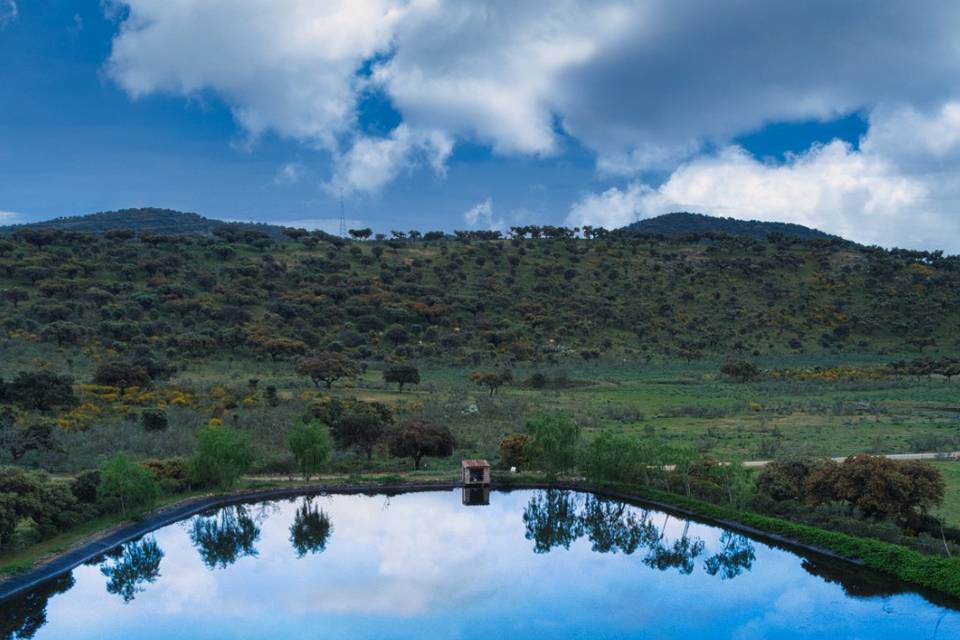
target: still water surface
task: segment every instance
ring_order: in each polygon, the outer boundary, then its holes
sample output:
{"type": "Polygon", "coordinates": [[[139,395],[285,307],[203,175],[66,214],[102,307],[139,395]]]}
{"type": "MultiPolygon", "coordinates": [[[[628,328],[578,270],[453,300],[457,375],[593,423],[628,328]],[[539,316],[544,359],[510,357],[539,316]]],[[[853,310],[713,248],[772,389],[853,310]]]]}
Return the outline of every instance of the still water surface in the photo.
{"type": "Polygon", "coordinates": [[[26,596],[0,604],[0,636],[8,638],[66,639],[411,638],[581,638],[585,639],[790,638],[960,638],[960,613],[947,602],[935,603],[897,584],[840,565],[815,561],[718,528],[579,492],[522,491],[490,493],[488,505],[464,506],[460,490],[395,495],[332,495],[226,507],[163,528],[121,547],[26,596]]]}

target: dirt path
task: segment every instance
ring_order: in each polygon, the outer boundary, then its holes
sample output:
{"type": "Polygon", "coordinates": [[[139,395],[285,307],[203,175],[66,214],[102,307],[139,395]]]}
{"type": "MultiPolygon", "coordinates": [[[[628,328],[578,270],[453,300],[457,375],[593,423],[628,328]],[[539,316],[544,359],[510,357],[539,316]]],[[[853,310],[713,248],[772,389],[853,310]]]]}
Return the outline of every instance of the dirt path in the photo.
{"type": "MultiPolygon", "coordinates": [[[[895,454],[872,454],[895,460],[960,460],[960,451],[952,452],[911,453],[895,454]]],[[[772,462],[771,460],[757,460],[753,461],[744,461],[743,467],[754,468],[762,467],[772,462]]],[[[833,457],[831,459],[837,462],[842,462],[847,456],[833,457]]]]}

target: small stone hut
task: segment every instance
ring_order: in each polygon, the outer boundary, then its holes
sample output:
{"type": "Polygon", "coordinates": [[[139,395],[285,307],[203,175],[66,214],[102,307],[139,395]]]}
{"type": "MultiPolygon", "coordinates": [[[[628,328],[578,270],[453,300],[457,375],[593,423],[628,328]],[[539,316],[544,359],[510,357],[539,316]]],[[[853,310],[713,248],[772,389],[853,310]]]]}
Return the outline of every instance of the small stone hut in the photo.
{"type": "Polygon", "coordinates": [[[462,460],[462,481],[465,486],[483,486],[490,485],[491,481],[490,464],[485,460],[462,460]]]}

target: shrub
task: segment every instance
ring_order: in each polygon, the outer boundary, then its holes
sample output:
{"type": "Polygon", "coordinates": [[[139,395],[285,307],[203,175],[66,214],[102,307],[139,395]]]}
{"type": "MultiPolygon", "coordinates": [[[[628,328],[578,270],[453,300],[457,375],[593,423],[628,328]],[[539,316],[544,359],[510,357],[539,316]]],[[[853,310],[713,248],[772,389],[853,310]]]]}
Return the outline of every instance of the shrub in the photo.
{"type": "Polygon", "coordinates": [[[806,459],[775,460],[762,468],[757,477],[757,489],[759,493],[778,501],[790,500],[803,501],[806,495],[806,484],[810,475],[821,463],[806,459]]]}
{"type": "Polygon", "coordinates": [[[563,414],[549,414],[536,417],[527,422],[526,429],[530,437],[525,452],[532,463],[539,465],[542,469],[554,473],[561,473],[571,469],[575,466],[577,446],[580,438],[580,428],[573,420],[563,414]]]}
{"type": "Polygon", "coordinates": [[[315,421],[299,421],[293,427],[288,436],[288,444],[296,462],[297,467],[306,481],[314,474],[317,473],[330,454],[332,446],[327,427],[315,421]]]}
{"type": "Polygon", "coordinates": [[[529,436],[525,434],[511,434],[502,439],[499,446],[499,457],[501,465],[507,468],[514,467],[519,469],[526,467],[528,461],[526,455],[526,448],[529,442],[529,436]]]}
{"type": "Polygon", "coordinates": [[[748,361],[739,360],[727,361],[723,363],[720,369],[721,373],[738,382],[742,383],[751,381],[759,378],[759,370],[756,364],[748,361]]]}
{"type": "Polygon", "coordinates": [[[149,386],[151,380],[146,370],[141,367],[122,362],[104,363],[98,367],[93,378],[94,384],[117,387],[122,392],[129,387],[144,387],[149,386]]]}
{"type": "Polygon", "coordinates": [[[158,494],[158,486],[153,474],[123,454],[118,454],[109,460],[100,468],[101,482],[97,491],[97,500],[108,509],[117,510],[124,516],[129,512],[135,512],[148,509],[154,504],[158,494]]]}
{"type": "Polygon", "coordinates": [[[14,533],[22,521],[29,519],[33,522],[27,529],[20,532],[33,536],[35,531],[40,540],[66,529],[82,520],[83,513],[70,489],[66,483],[51,480],[45,473],[29,471],[15,467],[0,467],[0,549],[8,548],[12,545],[14,533]]]}
{"type": "Polygon", "coordinates": [[[98,488],[101,482],[101,475],[99,470],[87,470],[81,472],[76,476],[71,484],[71,492],[79,503],[92,503],[96,502],[98,488]]]}
{"type": "Polygon", "coordinates": [[[582,473],[591,480],[625,482],[646,484],[649,479],[650,467],[656,464],[654,449],[635,438],[604,431],[586,446],[580,454],[578,466],[582,473]]]}
{"type": "Polygon", "coordinates": [[[172,493],[179,493],[185,491],[189,488],[188,470],[186,460],[176,457],[163,459],[151,459],[145,460],[140,463],[144,468],[151,472],[165,492],[172,493]]]}
{"type": "Polygon", "coordinates": [[[163,431],[167,429],[169,425],[167,415],[165,411],[161,409],[145,409],[141,414],[141,420],[143,427],[146,431],[153,432],[163,431]]]}
{"type": "Polygon", "coordinates": [[[226,426],[204,428],[198,435],[196,451],[187,463],[188,476],[192,482],[204,486],[215,486],[223,490],[231,488],[253,463],[254,457],[249,437],[245,434],[226,426]]]}

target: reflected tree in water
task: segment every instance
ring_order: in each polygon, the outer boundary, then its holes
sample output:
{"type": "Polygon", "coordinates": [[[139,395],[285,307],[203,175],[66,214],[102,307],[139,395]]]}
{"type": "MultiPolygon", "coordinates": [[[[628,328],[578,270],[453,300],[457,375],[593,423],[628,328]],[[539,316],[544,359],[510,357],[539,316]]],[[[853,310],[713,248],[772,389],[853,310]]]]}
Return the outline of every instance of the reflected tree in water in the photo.
{"type": "Polygon", "coordinates": [[[244,505],[223,507],[212,515],[200,516],[194,519],[190,533],[192,542],[199,552],[204,563],[210,568],[226,568],[240,558],[249,556],[256,557],[258,553],[254,545],[260,538],[260,529],[244,505]]]}
{"type": "Polygon", "coordinates": [[[292,524],[290,528],[290,541],[299,559],[310,553],[318,554],[324,551],[333,530],[332,524],[328,516],[323,510],[319,509],[309,500],[305,500],[297,510],[292,524]]]}
{"type": "Polygon", "coordinates": [[[650,546],[648,554],[643,561],[647,565],[662,571],[675,567],[681,574],[688,575],[694,570],[694,559],[703,552],[704,542],[698,538],[689,538],[688,533],[690,521],[686,521],[681,536],[670,545],[665,544],[662,533],[654,543],[650,546]]]}
{"type": "Polygon", "coordinates": [[[534,495],[524,511],[523,520],[526,526],[526,539],[533,540],[535,553],[545,553],[558,546],[568,549],[571,543],[578,539],[583,533],[582,524],[579,514],[579,495],[566,490],[548,489],[534,495]]]}
{"type": "Polygon", "coordinates": [[[46,624],[46,611],[49,599],[53,596],[65,592],[73,587],[75,581],[71,572],[57,577],[26,593],[12,598],[0,604],[0,638],[7,640],[25,640],[33,637],[42,626],[46,624]]]}
{"type": "Polygon", "coordinates": [[[705,569],[709,575],[720,575],[721,579],[731,579],[739,575],[745,570],[749,571],[755,558],[755,551],[751,542],[745,537],[725,530],[721,535],[720,542],[723,548],[717,553],[705,560],[705,569]]]}
{"type": "Polygon", "coordinates": [[[621,551],[630,555],[642,545],[646,546],[659,538],[659,533],[656,527],[648,520],[646,511],[639,517],[624,503],[591,495],[586,499],[583,513],[580,517],[582,529],[592,543],[593,551],[604,553],[621,551]]]}
{"type": "Polygon", "coordinates": [[[160,563],[164,554],[154,538],[146,538],[138,541],[127,543],[123,548],[122,554],[110,564],[101,566],[100,571],[108,580],[106,588],[109,593],[119,595],[126,604],[132,601],[136,594],[144,590],[143,583],[153,583],[159,576],[160,563]]]}
{"type": "MultiPolygon", "coordinates": [[[[658,528],[651,520],[648,511],[635,509],[622,502],[593,495],[585,495],[565,490],[549,489],[535,494],[524,510],[523,519],[526,529],[525,538],[534,541],[535,553],[545,553],[556,547],[569,548],[578,538],[585,536],[589,539],[595,552],[632,554],[639,549],[646,549],[647,553],[643,560],[644,564],[661,571],[675,569],[684,574],[693,573],[696,559],[704,553],[705,545],[701,539],[689,535],[690,521],[685,521],[681,536],[670,543],[664,539],[664,532],[671,516],[665,513],[663,525],[658,528]]],[[[704,568],[709,575],[719,575],[724,579],[732,578],[751,568],[755,557],[754,547],[747,538],[724,531],[720,538],[721,550],[705,560],[704,568]]]]}

